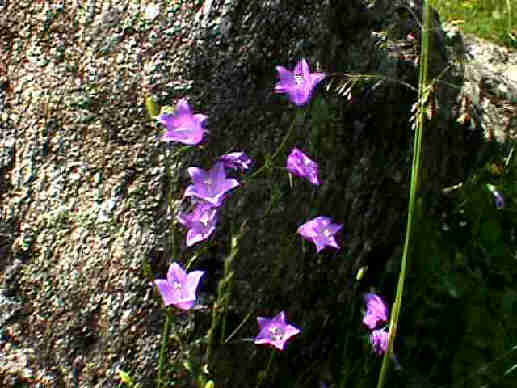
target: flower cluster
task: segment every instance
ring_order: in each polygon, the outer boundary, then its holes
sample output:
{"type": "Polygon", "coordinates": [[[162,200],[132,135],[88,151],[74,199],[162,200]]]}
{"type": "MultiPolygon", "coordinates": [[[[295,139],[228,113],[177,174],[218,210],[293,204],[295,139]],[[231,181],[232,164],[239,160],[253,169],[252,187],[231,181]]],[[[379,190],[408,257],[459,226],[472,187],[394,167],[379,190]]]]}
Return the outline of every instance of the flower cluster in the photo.
{"type": "MultiPolygon", "coordinates": [[[[177,218],[178,222],[188,229],[185,243],[189,247],[207,239],[215,232],[219,209],[227,197],[229,191],[239,186],[239,182],[233,178],[227,178],[226,169],[248,170],[253,162],[244,152],[232,152],[219,157],[210,170],[204,170],[198,167],[189,167],[187,171],[193,182],[184,191],[184,198],[190,197],[192,204],[191,212],[181,212],[177,218]]],[[[156,117],[167,128],[160,140],[170,142],[177,142],[192,146],[200,144],[207,132],[204,126],[208,116],[199,113],[193,114],[187,100],[179,99],[174,114],[165,113],[156,117]]],[[[195,271],[188,273],[177,263],[172,263],[168,271],[166,279],[158,279],[154,281],[166,306],[172,305],[182,310],[192,310],[196,300],[196,290],[203,275],[203,271],[195,271]]],[[[326,77],[324,73],[311,73],[307,61],[302,58],[291,72],[282,66],[277,66],[279,81],[275,87],[275,92],[287,94],[291,102],[298,106],[305,105],[309,100],[316,85],[326,77]]],[[[287,340],[300,333],[300,329],[286,321],[285,312],[281,312],[272,318],[258,317],[259,333],[253,343],[270,345],[279,350],[284,350],[287,340]]],[[[340,249],[334,236],[342,227],[327,217],[316,217],[298,228],[298,233],[304,238],[314,243],[318,253],[327,246],[340,249]]],[[[287,170],[290,174],[306,179],[316,187],[321,184],[318,174],[318,164],[297,148],[293,148],[287,159],[287,170]]],[[[156,10],[149,10],[149,18],[155,17],[156,10]]]]}

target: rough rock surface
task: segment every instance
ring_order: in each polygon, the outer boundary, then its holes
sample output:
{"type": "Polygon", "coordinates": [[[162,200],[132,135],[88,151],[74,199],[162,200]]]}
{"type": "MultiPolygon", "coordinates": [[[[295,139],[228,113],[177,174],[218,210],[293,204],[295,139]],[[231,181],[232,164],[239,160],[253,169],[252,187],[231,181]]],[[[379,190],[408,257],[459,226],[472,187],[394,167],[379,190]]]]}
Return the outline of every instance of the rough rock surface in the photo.
{"type": "MultiPolygon", "coordinates": [[[[2,109],[0,172],[2,218],[0,233],[0,265],[2,291],[0,297],[0,383],[6,387],[22,381],[36,387],[118,387],[118,369],[128,370],[143,386],[154,387],[163,314],[160,301],[148,280],[164,275],[172,256],[169,240],[169,223],[181,205],[181,195],[188,181],[184,168],[193,165],[208,168],[221,152],[245,150],[259,165],[274,151],[295,114],[295,109],[273,91],[276,64],[292,67],[299,57],[307,57],[313,67],[326,72],[382,75],[375,78],[330,77],[316,92],[323,97],[298,125],[289,145],[304,148],[320,163],[323,184],[316,192],[297,180],[292,190],[283,171],[234,194],[225,207],[214,243],[200,253],[195,267],[210,272],[202,287],[201,304],[211,304],[228,250],[226,242],[245,220],[247,224],[236,264],[229,332],[248,314],[270,316],[286,308],[290,320],[304,328],[291,359],[280,362],[271,377],[295,364],[300,371],[340,352],[332,346],[358,290],[350,286],[356,270],[365,264],[382,269],[388,261],[396,277],[407,203],[411,108],[416,98],[419,3],[387,0],[367,1],[164,1],[157,16],[145,13],[147,2],[81,1],[61,3],[22,1],[8,2],[0,15],[0,105],[2,109]],[[172,162],[173,174],[168,178],[164,164],[172,150],[159,140],[161,128],[146,117],[143,98],[152,93],[162,105],[172,105],[185,95],[196,111],[209,115],[210,136],[203,148],[172,162]],[[302,248],[295,229],[309,217],[328,214],[344,226],[343,250],[316,256],[307,244],[302,248]],[[177,200],[172,213],[166,209],[169,189],[177,200]],[[144,276],[146,266],[153,274],[144,276]]],[[[460,91],[440,82],[433,95],[437,107],[430,116],[425,162],[429,191],[453,182],[463,174],[465,124],[456,125],[460,112],[453,109],[460,91]]],[[[242,341],[230,348],[219,346],[211,367],[219,386],[245,386],[269,356],[259,352],[248,342],[242,341]]],[[[430,75],[438,76],[450,62],[445,38],[435,17],[430,75]]],[[[254,317],[243,325],[238,338],[250,338],[257,333],[254,317]]],[[[209,326],[209,314],[199,313],[197,335],[209,326]]],[[[457,84],[463,75],[447,71],[441,80],[457,84]]],[[[315,385],[323,376],[301,376],[300,384],[315,385]]],[[[177,260],[197,251],[182,244],[177,260]]],[[[192,328],[192,320],[179,319],[186,332],[192,328]]],[[[170,359],[178,356],[171,344],[170,359]]]]}
{"type": "Polygon", "coordinates": [[[456,65],[463,67],[463,74],[464,78],[460,98],[463,110],[459,120],[475,120],[483,128],[485,139],[503,142],[510,139],[514,139],[517,134],[517,52],[496,45],[471,35],[464,37],[456,27],[449,25],[445,25],[446,36],[450,44],[451,53],[458,62],[456,65]]]}

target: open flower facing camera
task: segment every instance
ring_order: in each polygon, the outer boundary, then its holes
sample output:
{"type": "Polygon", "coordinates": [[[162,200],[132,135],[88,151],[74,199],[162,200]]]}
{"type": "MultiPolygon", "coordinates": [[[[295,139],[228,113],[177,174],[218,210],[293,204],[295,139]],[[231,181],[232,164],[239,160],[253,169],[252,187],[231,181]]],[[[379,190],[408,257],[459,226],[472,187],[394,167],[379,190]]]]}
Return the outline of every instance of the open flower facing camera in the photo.
{"type": "Polygon", "coordinates": [[[166,126],[167,131],[161,138],[162,141],[170,141],[179,142],[188,145],[197,145],[202,141],[206,131],[203,126],[207,118],[207,116],[203,114],[192,114],[191,110],[186,99],[182,98],[177,104],[175,113],[171,114],[166,113],[159,116],[158,119],[162,124],[166,126]]]}
{"type": "Polygon", "coordinates": [[[301,59],[296,65],[292,72],[281,66],[275,66],[279,76],[279,80],[275,87],[275,92],[288,94],[290,101],[299,106],[305,105],[310,100],[313,90],[318,83],[324,79],[326,75],[323,73],[311,73],[309,67],[308,63],[305,59],[301,59]]]}
{"type": "Polygon", "coordinates": [[[189,310],[194,306],[196,299],[196,290],[200,280],[204,273],[203,271],[195,271],[188,273],[184,270],[176,263],[172,263],[167,274],[167,279],[158,279],[154,280],[155,285],[157,286],[164,302],[165,306],[173,305],[182,310],[189,310]]]}
{"type": "Polygon", "coordinates": [[[264,344],[271,345],[280,350],[284,350],[287,340],[301,332],[301,330],[294,326],[289,324],[286,320],[284,311],[282,311],[271,319],[262,317],[257,318],[260,330],[254,341],[255,344],[264,344]]]}

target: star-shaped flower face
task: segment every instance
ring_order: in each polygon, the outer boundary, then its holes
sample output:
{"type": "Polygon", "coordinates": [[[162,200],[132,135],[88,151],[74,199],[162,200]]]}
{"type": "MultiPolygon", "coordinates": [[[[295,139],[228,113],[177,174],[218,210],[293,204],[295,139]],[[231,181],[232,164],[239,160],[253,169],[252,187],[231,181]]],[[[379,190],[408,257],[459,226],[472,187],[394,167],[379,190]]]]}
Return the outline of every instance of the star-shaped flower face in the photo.
{"type": "Polygon", "coordinates": [[[284,311],[282,311],[271,319],[262,317],[258,317],[259,333],[253,342],[256,344],[266,344],[271,345],[280,350],[284,350],[286,342],[291,337],[300,333],[300,329],[288,323],[285,319],[285,315],[284,311]]]}
{"type": "Polygon", "coordinates": [[[327,246],[339,249],[339,246],[333,236],[344,226],[337,224],[333,224],[330,218],[321,216],[313,219],[302,225],[298,228],[297,233],[309,241],[313,242],[316,246],[317,252],[319,252],[327,246]]]}
{"type": "Polygon", "coordinates": [[[196,291],[201,277],[203,276],[204,272],[200,271],[194,271],[187,274],[177,263],[172,263],[167,274],[167,279],[160,279],[154,280],[154,282],[158,288],[165,305],[173,305],[178,308],[183,310],[187,310],[191,309],[195,302],[196,298],[196,291]]]}
{"type": "Polygon", "coordinates": [[[389,315],[388,307],[386,303],[376,294],[372,293],[368,293],[364,295],[364,300],[366,304],[366,312],[363,319],[363,323],[371,330],[375,329],[380,325],[382,325],[387,322],[389,315]]]}
{"type": "Polygon", "coordinates": [[[199,202],[191,213],[180,213],[177,218],[180,223],[189,229],[187,233],[187,246],[189,247],[208,238],[215,230],[217,215],[217,209],[210,204],[205,202],[199,202]]]}
{"type": "Polygon", "coordinates": [[[293,71],[288,70],[282,66],[276,66],[276,69],[279,75],[279,81],[275,86],[275,93],[287,93],[291,102],[299,106],[306,104],[310,99],[313,89],[319,82],[325,78],[325,73],[310,73],[309,66],[305,59],[301,59],[296,65],[293,71]]]}
{"type": "Polygon", "coordinates": [[[223,155],[219,158],[223,163],[226,168],[238,169],[247,170],[250,166],[252,162],[250,158],[243,152],[234,152],[223,155]]]}
{"type": "Polygon", "coordinates": [[[319,185],[320,181],[318,177],[318,167],[317,163],[310,159],[310,158],[297,148],[293,148],[287,159],[287,170],[292,174],[304,178],[308,179],[311,183],[315,185],[319,185]]]}
{"type": "Polygon", "coordinates": [[[167,128],[167,132],[162,136],[161,140],[166,141],[174,141],[189,145],[196,145],[201,142],[206,131],[203,127],[203,125],[208,116],[201,114],[192,114],[192,113],[186,99],[182,99],[178,102],[175,114],[163,114],[157,118],[167,128]]]}
{"type": "Polygon", "coordinates": [[[195,183],[187,187],[184,196],[190,196],[198,198],[211,204],[215,207],[219,207],[222,203],[226,192],[238,186],[240,184],[234,179],[226,179],[224,166],[222,162],[217,162],[211,170],[206,171],[196,167],[191,167],[187,169],[193,181],[195,183]]]}
{"type": "Polygon", "coordinates": [[[371,332],[370,337],[370,341],[373,347],[373,350],[379,355],[385,354],[384,353],[388,350],[389,335],[388,331],[384,329],[379,329],[381,330],[375,330],[371,332]]]}

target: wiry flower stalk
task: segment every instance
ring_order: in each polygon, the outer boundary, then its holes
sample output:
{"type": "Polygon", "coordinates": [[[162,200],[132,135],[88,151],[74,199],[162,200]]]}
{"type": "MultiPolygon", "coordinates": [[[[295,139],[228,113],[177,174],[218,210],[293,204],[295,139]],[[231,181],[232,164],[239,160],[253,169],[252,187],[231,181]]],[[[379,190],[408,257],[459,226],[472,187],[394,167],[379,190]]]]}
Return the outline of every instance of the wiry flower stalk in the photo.
{"type": "Polygon", "coordinates": [[[396,337],[404,287],[409,253],[412,243],[413,229],[417,216],[417,202],[416,198],[418,194],[419,184],[419,174],[421,167],[421,147],[423,127],[425,118],[425,103],[424,98],[428,88],[427,69],[429,49],[430,14],[429,3],[427,0],[423,2],[422,29],[422,37],[420,57],[419,90],[418,97],[419,109],[418,120],[414,137],[414,147],[411,177],[409,206],[406,232],[400,271],[396,295],[389,327],[389,339],[387,349],[384,356],[378,381],[377,388],[383,388],[386,378],[389,361],[393,353],[393,345],[396,337]]]}

